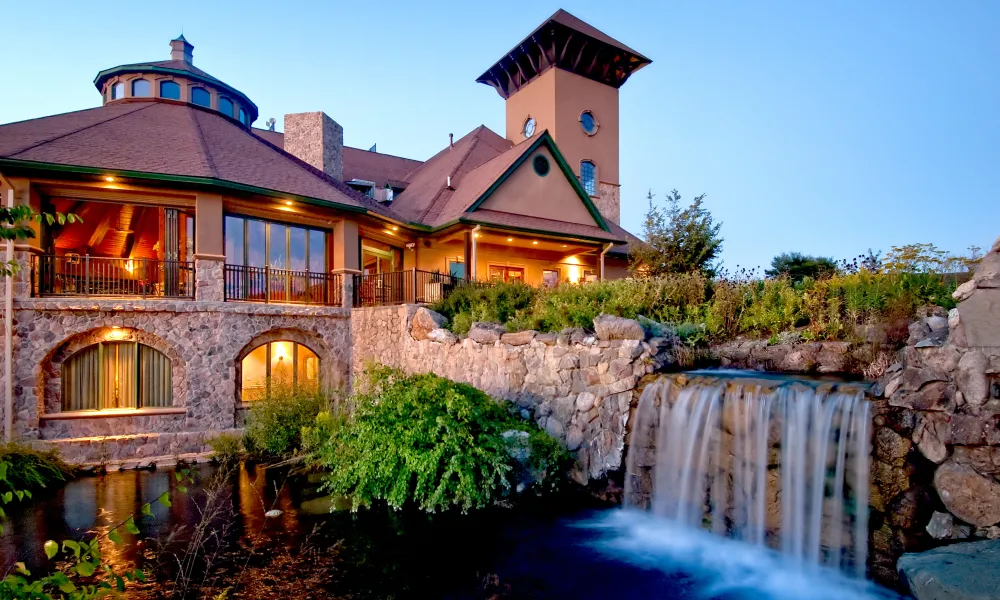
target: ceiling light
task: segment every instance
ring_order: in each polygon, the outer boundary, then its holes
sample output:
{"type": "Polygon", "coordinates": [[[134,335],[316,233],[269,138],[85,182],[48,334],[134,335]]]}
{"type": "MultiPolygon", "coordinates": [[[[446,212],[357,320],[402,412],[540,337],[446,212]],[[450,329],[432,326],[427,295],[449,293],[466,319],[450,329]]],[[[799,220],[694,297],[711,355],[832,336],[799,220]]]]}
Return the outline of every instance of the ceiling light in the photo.
{"type": "Polygon", "coordinates": [[[563,248],[567,248],[568,246],[566,244],[562,244],[561,248],[562,247],[563,248]]]}
{"type": "Polygon", "coordinates": [[[293,202],[289,200],[285,200],[287,201],[284,201],[284,204],[288,206],[292,206],[293,204],[293,202]]]}
{"type": "Polygon", "coordinates": [[[533,241],[532,244],[534,245],[538,245],[539,242],[536,240],[537,241],[533,241]]]}
{"type": "Polygon", "coordinates": [[[108,182],[115,182],[115,178],[112,176],[107,176],[103,179],[108,182]]]}
{"type": "Polygon", "coordinates": [[[394,235],[393,231],[389,230],[390,229],[385,229],[384,232],[389,235],[394,235]]]}
{"type": "Polygon", "coordinates": [[[393,231],[397,231],[398,230],[398,226],[392,226],[389,228],[393,231]]]}
{"type": "Polygon", "coordinates": [[[508,237],[507,240],[508,242],[512,242],[513,240],[513,238],[512,237],[508,237]]]}
{"type": "Polygon", "coordinates": [[[477,233],[476,234],[475,232],[474,237],[477,238],[481,237],[481,234],[477,233]]]}

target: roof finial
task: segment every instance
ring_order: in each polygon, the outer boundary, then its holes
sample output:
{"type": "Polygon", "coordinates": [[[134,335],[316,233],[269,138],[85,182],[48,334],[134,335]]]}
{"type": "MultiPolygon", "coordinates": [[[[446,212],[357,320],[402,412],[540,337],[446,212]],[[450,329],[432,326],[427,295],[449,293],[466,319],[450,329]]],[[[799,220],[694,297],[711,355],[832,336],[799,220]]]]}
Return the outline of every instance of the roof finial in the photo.
{"type": "Polygon", "coordinates": [[[193,64],[193,50],[194,46],[187,41],[183,34],[183,29],[181,35],[170,42],[171,50],[171,60],[181,60],[189,64],[193,64]]]}

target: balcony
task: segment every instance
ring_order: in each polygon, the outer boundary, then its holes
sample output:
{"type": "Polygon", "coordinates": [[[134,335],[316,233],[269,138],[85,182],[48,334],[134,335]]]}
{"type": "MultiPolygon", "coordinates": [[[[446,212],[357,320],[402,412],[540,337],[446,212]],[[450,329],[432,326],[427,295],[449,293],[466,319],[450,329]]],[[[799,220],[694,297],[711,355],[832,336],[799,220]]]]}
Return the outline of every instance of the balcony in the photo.
{"type": "Polygon", "coordinates": [[[433,303],[445,298],[455,289],[461,286],[471,284],[467,280],[450,275],[413,269],[413,270],[358,275],[354,275],[354,306],[377,306],[410,303],[433,303]]]}
{"type": "Polygon", "coordinates": [[[343,280],[341,274],[331,274],[303,271],[295,271],[272,268],[225,264],[224,299],[230,301],[334,306],[343,306],[343,280]]]}
{"type": "Polygon", "coordinates": [[[69,255],[41,255],[31,257],[31,288],[34,297],[122,297],[145,298],[182,298],[193,299],[195,286],[194,266],[192,262],[157,260],[141,258],[132,259],[69,255]]]}

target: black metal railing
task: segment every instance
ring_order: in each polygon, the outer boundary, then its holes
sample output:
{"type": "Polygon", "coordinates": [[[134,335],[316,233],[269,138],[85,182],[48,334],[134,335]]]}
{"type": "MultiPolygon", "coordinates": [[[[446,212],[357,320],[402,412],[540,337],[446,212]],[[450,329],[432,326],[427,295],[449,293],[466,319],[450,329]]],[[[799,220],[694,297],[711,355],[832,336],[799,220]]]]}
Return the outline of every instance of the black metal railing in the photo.
{"type": "Polygon", "coordinates": [[[34,297],[64,296],[92,296],[193,298],[195,286],[194,266],[192,262],[163,260],[110,258],[74,255],[70,256],[39,255],[32,257],[31,282],[34,297]]]}
{"type": "Polygon", "coordinates": [[[226,264],[224,277],[225,301],[235,301],[342,306],[343,302],[343,280],[341,274],[331,274],[303,271],[297,271],[260,267],[226,264]]]}
{"type": "Polygon", "coordinates": [[[409,270],[384,273],[354,275],[353,296],[354,306],[374,306],[409,303],[433,303],[445,298],[457,287],[468,284],[467,280],[446,274],[417,270],[409,270]]]}

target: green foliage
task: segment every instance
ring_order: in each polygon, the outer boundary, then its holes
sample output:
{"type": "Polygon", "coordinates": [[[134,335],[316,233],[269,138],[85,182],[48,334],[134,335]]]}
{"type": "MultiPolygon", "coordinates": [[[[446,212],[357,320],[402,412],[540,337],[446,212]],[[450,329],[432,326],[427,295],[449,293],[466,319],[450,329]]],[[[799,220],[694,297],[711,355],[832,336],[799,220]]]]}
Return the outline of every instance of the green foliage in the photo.
{"type": "Polygon", "coordinates": [[[245,452],[242,436],[229,433],[222,433],[207,440],[208,445],[213,449],[215,461],[223,465],[231,465],[236,463],[241,459],[245,452]]]}
{"type": "Polygon", "coordinates": [[[771,268],[764,273],[771,277],[786,277],[796,284],[806,278],[821,279],[834,275],[838,270],[836,262],[831,258],[804,255],[798,252],[792,252],[778,255],[772,259],[771,268]]]}
{"type": "Polygon", "coordinates": [[[664,209],[653,205],[654,194],[650,191],[647,196],[649,207],[643,226],[644,243],[633,251],[631,268],[636,275],[647,277],[658,277],[668,274],[699,272],[712,277],[716,271],[715,261],[721,252],[723,239],[719,236],[721,225],[715,223],[709,211],[703,207],[704,194],[697,196],[687,208],[681,209],[680,203],[681,197],[677,190],[672,190],[667,197],[667,205],[664,209]]]}
{"type": "Polygon", "coordinates": [[[474,321],[507,323],[519,312],[531,305],[536,293],[535,289],[521,282],[498,282],[491,284],[476,284],[460,286],[445,298],[434,305],[433,309],[449,319],[453,331],[462,334],[467,333],[474,321]]]}
{"type": "Polygon", "coordinates": [[[930,243],[918,243],[899,246],[893,246],[887,254],[883,263],[883,268],[889,273],[926,273],[943,274],[965,272],[971,272],[982,258],[981,249],[975,245],[968,247],[968,255],[963,256],[950,254],[930,243]]]}
{"type": "Polygon", "coordinates": [[[296,388],[286,382],[272,381],[268,397],[264,399],[253,401],[247,413],[243,439],[243,446],[250,455],[259,456],[284,457],[292,455],[302,448],[302,428],[313,425],[317,415],[328,408],[330,403],[328,395],[319,390],[296,388]]]}
{"type": "MultiPolygon", "coordinates": [[[[35,238],[35,233],[30,224],[33,221],[44,221],[51,225],[57,221],[60,225],[67,223],[82,222],[81,218],[73,214],[56,213],[52,214],[47,213],[37,214],[29,205],[17,205],[12,207],[0,206],[0,240],[10,240],[14,241],[35,238]]],[[[0,277],[16,274],[22,266],[14,260],[9,262],[0,262],[0,277]]]]}
{"type": "Polygon", "coordinates": [[[343,423],[321,414],[315,430],[306,433],[314,447],[317,461],[330,472],[325,487],[332,492],[352,496],[355,509],[381,499],[397,509],[410,502],[428,512],[457,508],[465,511],[486,506],[511,488],[518,464],[512,455],[511,440],[522,440],[522,434],[513,435],[508,432],[526,432],[531,468],[545,471],[563,463],[565,452],[558,443],[531,423],[512,415],[506,407],[475,388],[429,374],[408,376],[397,370],[379,366],[369,366],[356,386],[353,412],[343,423]]]}
{"type": "Polygon", "coordinates": [[[75,473],[75,469],[64,461],[55,449],[40,450],[17,442],[0,444],[0,462],[7,463],[6,481],[14,488],[22,490],[36,490],[46,488],[63,483],[71,479],[75,473]]]}
{"type": "MultiPolygon", "coordinates": [[[[102,541],[107,540],[118,546],[124,544],[123,532],[133,536],[141,533],[135,522],[135,515],[131,515],[123,521],[112,527],[104,534],[82,541],[69,539],[58,542],[50,539],[43,544],[43,550],[47,559],[57,562],[58,568],[43,576],[33,575],[21,561],[6,566],[6,575],[0,582],[0,600],[51,600],[55,599],[88,600],[126,592],[126,582],[145,581],[145,573],[140,569],[117,571],[102,559],[102,541]]],[[[0,520],[7,518],[1,506],[9,504],[16,498],[18,502],[32,499],[31,491],[16,488],[8,476],[13,472],[11,463],[0,458],[0,488],[8,489],[0,497],[0,520]]],[[[155,502],[167,507],[171,505],[169,492],[165,492],[155,502]]],[[[176,475],[181,483],[190,480],[190,472],[181,470],[176,475]]],[[[151,503],[144,503],[140,509],[140,514],[152,516],[151,503]]],[[[185,487],[177,486],[183,492],[185,487]]]]}

